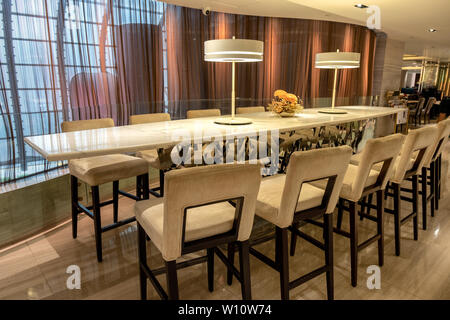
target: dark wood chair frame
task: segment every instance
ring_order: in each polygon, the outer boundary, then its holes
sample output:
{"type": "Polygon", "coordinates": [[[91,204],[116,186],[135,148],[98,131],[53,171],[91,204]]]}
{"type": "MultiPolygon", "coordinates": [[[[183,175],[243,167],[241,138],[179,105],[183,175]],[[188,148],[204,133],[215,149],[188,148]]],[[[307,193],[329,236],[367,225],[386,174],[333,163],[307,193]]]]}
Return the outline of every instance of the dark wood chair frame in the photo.
{"type": "MultiPolygon", "coordinates": [[[[419,153],[414,163],[412,168],[405,173],[405,180],[409,179],[412,183],[412,190],[411,188],[412,197],[410,198],[401,195],[401,191],[405,191],[405,189],[402,190],[400,184],[394,183],[388,183],[384,197],[386,199],[390,196],[394,201],[394,209],[386,208],[385,207],[384,212],[394,215],[395,246],[395,254],[400,257],[401,248],[400,244],[401,234],[401,226],[408,222],[409,220],[413,219],[413,228],[414,240],[418,240],[418,197],[419,193],[418,188],[418,177],[417,168],[425,153],[426,148],[418,149],[419,153]],[[413,204],[413,211],[401,219],[401,200],[404,200],[413,204]]],[[[369,209],[369,213],[363,216],[370,219],[370,208],[375,208],[370,202],[365,204],[369,209]]]]}
{"type": "Polygon", "coordinates": [[[151,282],[161,299],[166,300],[179,300],[177,270],[201,263],[207,262],[208,278],[208,288],[211,293],[214,289],[214,253],[218,256],[232,273],[241,283],[242,298],[245,300],[251,300],[251,288],[249,258],[249,241],[237,241],[238,235],[244,201],[244,197],[238,197],[240,198],[226,199],[189,207],[184,210],[183,222],[182,245],[182,255],[206,249],[208,255],[177,263],[176,260],[170,261],[165,261],[165,267],[153,270],[149,268],[147,262],[146,239],[146,233],[138,221],[138,247],[140,278],[140,292],[142,301],[147,299],[147,279],[151,282]],[[235,207],[235,215],[232,229],[225,233],[202,239],[186,242],[185,241],[187,211],[190,209],[223,202],[228,202],[235,207]],[[218,247],[225,244],[239,245],[240,263],[240,271],[237,270],[218,247]],[[166,274],[167,287],[168,293],[163,289],[156,276],[164,273],[166,274]]]}
{"type": "Polygon", "coordinates": [[[92,205],[88,206],[85,206],[78,201],[78,181],[77,177],[71,175],[71,196],[72,218],[72,235],[74,239],[77,238],[78,215],[83,212],[89,217],[94,220],[94,225],[96,248],[97,258],[98,262],[102,262],[103,258],[102,251],[102,239],[101,234],[105,232],[135,221],[135,217],[133,217],[118,221],[118,210],[119,194],[137,201],[150,198],[147,192],[142,192],[141,187],[148,191],[148,173],[136,177],[136,192],[137,196],[130,194],[119,189],[119,181],[113,181],[113,197],[111,200],[100,202],[99,186],[91,186],[92,198],[92,205]],[[113,205],[113,224],[101,227],[101,215],[100,208],[111,204],[113,205]]]}
{"type": "MultiPolygon", "coordinates": [[[[275,270],[279,272],[280,276],[281,299],[285,300],[289,300],[289,291],[326,272],[327,290],[327,296],[329,300],[334,300],[333,245],[332,222],[332,214],[326,214],[326,212],[331,195],[337,176],[331,176],[302,182],[305,183],[328,179],[323,198],[320,206],[294,213],[294,219],[292,225],[286,228],[282,228],[276,227],[275,236],[275,261],[255,249],[254,246],[274,239],[273,235],[266,236],[254,239],[250,243],[250,253],[255,257],[275,270]],[[291,255],[293,255],[295,250],[295,244],[297,235],[311,243],[325,252],[325,265],[294,280],[289,281],[288,231],[292,233],[291,240],[291,255]],[[322,217],[324,218],[324,244],[299,230],[300,226],[322,217]]],[[[228,246],[228,259],[232,261],[234,256],[234,246],[228,246]]],[[[227,281],[230,286],[232,282],[232,271],[229,267],[228,272],[227,281]]],[[[300,191],[297,198],[300,196],[300,191]]]]}
{"type": "Polygon", "coordinates": [[[350,239],[351,273],[351,283],[353,287],[357,287],[358,253],[373,243],[378,242],[378,261],[380,268],[384,263],[384,227],[383,220],[384,194],[385,190],[381,189],[382,183],[386,176],[388,169],[393,159],[389,158],[376,163],[383,163],[381,170],[376,182],[372,186],[368,186],[364,188],[360,201],[356,202],[340,198],[338,204],[338,214],[337,225],[333,232],[350,239]],[[377,233],[361,243],[359,243],[356,219],[357,214],[362,218],[366,218],[377,223],[377,233]],[[349,212],[350,232],[341,229],[344,210],[349,212]],[[365,213],[366,206],[376,209],[377,215],[373,216],[365,213]],[[368,196],[371,200],[374,194],[376,194],[376,206],[366,202],[368,196]],[[357,206],[359,203],[361,207],[361,211],[357,212],[357,206]],[[348,206],[345,206],[345,202],[348,202],[348,206]]]}
{"type": "Polygon", "coordinates": [[[419,97],[419,100],[414,111],[409,113],[409,117],[413,117],[414,119],[414,124],[417,125],[417,120],[419,120],[419,124],[420,124],[420,120],[421,114],[424,109],[425,99],[420,99],[419,97]]]}
{"type": "MultiPolygon", "coordinates": [[[[434,97],[430,97],[427,102],[427,104],[422,113],[423,119],[423,124],[430,123],[431,119],[431,110],[436,102],[436,98],[434,97]],[[427,120],[428,118],[428,122],[427,120]]],[[[419,123],[420,125],[421,121],[419,118],[419,123]]]]}

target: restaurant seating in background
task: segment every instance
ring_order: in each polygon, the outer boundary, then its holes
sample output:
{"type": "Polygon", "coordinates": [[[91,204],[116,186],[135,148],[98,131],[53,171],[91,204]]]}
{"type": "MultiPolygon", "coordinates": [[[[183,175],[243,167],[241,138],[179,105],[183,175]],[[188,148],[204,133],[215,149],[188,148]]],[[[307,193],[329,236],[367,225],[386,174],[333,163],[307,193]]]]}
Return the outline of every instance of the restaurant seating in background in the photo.
{"type": "Polygon", "coordinates": [[[236,110],[236,114],[243,114],[252,113],[265,112],[266,110],[264,106],[256,106],[254,107],[237,107],[236,110]]]}
{"type": "MultiPolygon", "coordinates": [[[[427,102],[426,106],[423,110],[422,115],[423,120],[423,124],[430,123],[431,111],[433,107],[436,102],[436,98],[434,97],[430,97],[427,102]]],[[[419,125],[421,122],[419,118],[419,120],[419,125]]]]}
{"type": "Polygon", "coordinates": [[[413,120],[415,125],[417,125],[418,120],[420,125],[420,119],[422,111],[422,109],[424,109],[425,102],[425,98],[424,97],[420,97],[413,111],[412,109],[409,114],[409,121],[412,122],[411,120],[413,120]]]}
{"type": "MultiPolygon", "coordinates": [[[[144,190],[148,190],[148,165],[143,159],[123,154],[114,154],[110,155],[96,156],[86,158],[69,160],[69,169],[71,180],[72,233],[74,240],[77,236],[78,214],[84,213],[94,220],[94,227],[97,257],[98,262],[102,262],[102,233],[129,223],[135,221],[135,216],[119,221],[118,218],[118,210],[119,194],[130,198],[137,201],[144,199],[148,199],[148,192],[144,192],[138,197],[119,190],[119,180],[132,177],[136,177],[136,187],[143,186],[144,190]],[[92,205],[88,206],[79,203],[78,194],[78,179],[90,186],[92,194],[92,205]],[[99,208],[109,204],[113,204],[113,224],[102,227],[101,222],[101,209],[99,208]],[[100,202],[99,185],[111,182],[113,185],[113,199],[105,202],[100,202]]],[[[68,132],[114,127],[114,123],[113,119],[107,118],[106,119],[90,120],[82,120],[62,123],[62,132],[68,132]]]]}
{"type": "MultiPolygon", "coordinates": [[[[157,197],[163,197],[164,193],[164,173],[172,167],[171,153],[173,148],[166,148],[159,150],[153,149],[140,151],[136,153],[136,156],[146,160],[149,166],[159,171],[159,187],[149,189],[148,192],[153,195],[157,197]]],[[[130,125],[167,121],[171,120],[170,114],[166,113],[154,113],[148,114],[134,115],[130,116],[130,125]]],[[[142,190],[142,188],[139,188],[140,192],[147,192],[147,190],[142,190]]],[[[138,196],[141,194],[139,192],[138,196]]]]}
{"type": "Polygon", "coordinates": [[[214,291],[214,261],[215,255],[225,263],[241,283],[242,299],[251,300],[251,286],[249,256],[249,239],[252,229],[255,211],[255,205],[261,181],[260,166],[248,164],[223,164],[174,170],[167,173],[165,177],[166,192],[163,199],[154,199],[136,203],[135,211],[138,228],[138,246],[140,291],[141,299],[147,299],[147,280],[150,280],[161,299],[179,299],[177,269],[207,261],[208,286],[210,292],[214,291]],[[146,235],[161,253],[166,267],[150,271],[147,261],[147,246],[146,235]],[[228,244],[239,247],[239,272],[218,247],[228,244]],[[177,263],[177,259],[183,255],[204,250],[206,249],[207,255],[177,263]],[[166,293],[155,276],[166,273],[167,291],[166,293]]]}

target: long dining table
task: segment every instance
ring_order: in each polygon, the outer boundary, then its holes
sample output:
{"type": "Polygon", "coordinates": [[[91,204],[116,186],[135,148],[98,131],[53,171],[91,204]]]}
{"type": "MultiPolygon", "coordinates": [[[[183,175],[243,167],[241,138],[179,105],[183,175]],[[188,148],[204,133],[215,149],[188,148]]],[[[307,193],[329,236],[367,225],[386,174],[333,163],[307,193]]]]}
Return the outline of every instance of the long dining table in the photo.
{"type": "Polygon", "coordinates": [[[252,124],[230,126],[217,124],[213,121],[218,117],[212,117],[166,121],[154,123],[120,126],[115,127],[73,132],[59,133],[27,137],[23,140],[28,144],[48,161],[57,161],[111,154],[136,152],[142,150],[163,148],[173,146],[180,142],[187,135],[197,140],[201,139],[208,140],[219,135],[226,137],[244,135],[251,136],[263,131],[269,132],[276,130],[280,133],[291,131],[336,125],[391,116],[403,111],[403,108],[396,108],[361,106],[338,107],[345,110],[347,114],[327,114],[318,112],[322,108],[313,108],[305,109],[293,117],[282,118],[271,112],[265,112],[242,115],[252,120],[252,124]]]}

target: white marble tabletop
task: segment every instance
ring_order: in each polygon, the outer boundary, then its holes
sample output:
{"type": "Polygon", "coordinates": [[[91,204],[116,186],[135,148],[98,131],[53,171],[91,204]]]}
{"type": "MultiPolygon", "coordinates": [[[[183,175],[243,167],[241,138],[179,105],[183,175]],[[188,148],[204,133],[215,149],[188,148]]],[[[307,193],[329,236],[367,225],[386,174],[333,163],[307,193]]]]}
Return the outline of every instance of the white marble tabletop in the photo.
{"type": "Polygon", "coordinates": [[[45,158],[50,161],[66,160],[108,154],[134,152],[142,150],[172,146],[178,143],[184,136],[188,135],[196,139],[208,140],[212,137],[220,135],[225,136],[252,136],[261,131],[279,130],[279,132],[312,128],[328,125],[332,125],[392,115],[401,112],[404,108],[395,108],[356,106],[349,107],[338,107],[347,110],[347,114],[330,114],[318,113],[319,108],[306,109],[292,118],[281,118],[271,112],[266,112],[242,115],[243,117],[252,119],[253,123],[249,125],[230,126],[215,124],[214,120],[218,117],[179,120],[145,124],[123,126],[110,128],[27,137],[24,141],[28,144],[45,158]]]}

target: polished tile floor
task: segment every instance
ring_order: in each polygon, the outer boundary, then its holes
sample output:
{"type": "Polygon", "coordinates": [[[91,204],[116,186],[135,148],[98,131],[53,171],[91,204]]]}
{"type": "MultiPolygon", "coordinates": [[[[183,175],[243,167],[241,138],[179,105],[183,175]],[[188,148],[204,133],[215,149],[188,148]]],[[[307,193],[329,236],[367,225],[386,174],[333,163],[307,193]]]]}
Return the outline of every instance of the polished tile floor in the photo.
{"type": "MultiPolygon", "coordinates": [[[[92,220],[84,216],[79,220],[79,234],[77,239],[72,239],[70,223],[64,225],[16,247],[0,253],[0,299],[139,299],[136,235],[135,223],[103,234],[104,263],[97,263],[96,259],[92,220]],[[81,272],[81,289],[67,289],[67,279],[71,275],[65,272],[70,265],[79,265],[81,272]]],[[[434,218],[429,217],[428,231],[419,230],[419,241],[412,241],[412,225],[408,224],[402,228],[402,253],[400,257],[394,256],[393,219],[391,215],[385,214],[385,264],[381,269],[381,289],[367,289],[367,267],[377,263],[377,245],[372,245],[360,254],[358,273],[358,286],[354,289],[350,284],[349,240],[335,234],[335,299],[450,299],[450,201],[448,187],[442,196],[440,208],[434,218]]],[[[236,279],[231,287],[225,283],[226,269],[216,257],[215,270],[215,291],[211,294],[207,288],[206,264],[179,270],[180,299],[241,299],[240,287],[236,279]]],[[[250,257],[253,299],[280,299],[278,274],[255,258],[250,257]]],[[[296,255],[290,259],[290,275],[291,279],[314,269],[322,264],[323,252],[303,240],[298,240],[296,255]]],[[[326,299],[325,275],[323,275],[291,291],[291,299],[326,299]]],[[[373,223],[366,219],[359,224],[360,240],[371,235],[377,229],[373,223]]],[[[126,198],[120,198],[120,217],[133,215],[133,201],[126,198]]],[[[151,267],[162,267],[162,258],[154,247],[150,245],[151,267]]],[[[274,254],[274,241],[259,245],[259,250],[267,254],[274,254]]],[[[112,222],[112,210],[105,206],[102,216],[103,224],[112,222]]],[[[320,231],[313,227],[305,227],[306,232],[320,238],[320,231]]],[[[149,284],[149,299],[159,298],[149,284]]],[[[404,204],[405,214],[412,208],[409,204],[404,204]]],[[[348,216],[344,216],[344,227],[347,227],[348,216]]],[[[165,286],[164,274],[158,277],[165,286]]],[[[445,154],[446,158],[450,154],[448,145],[445,154]]]]}

